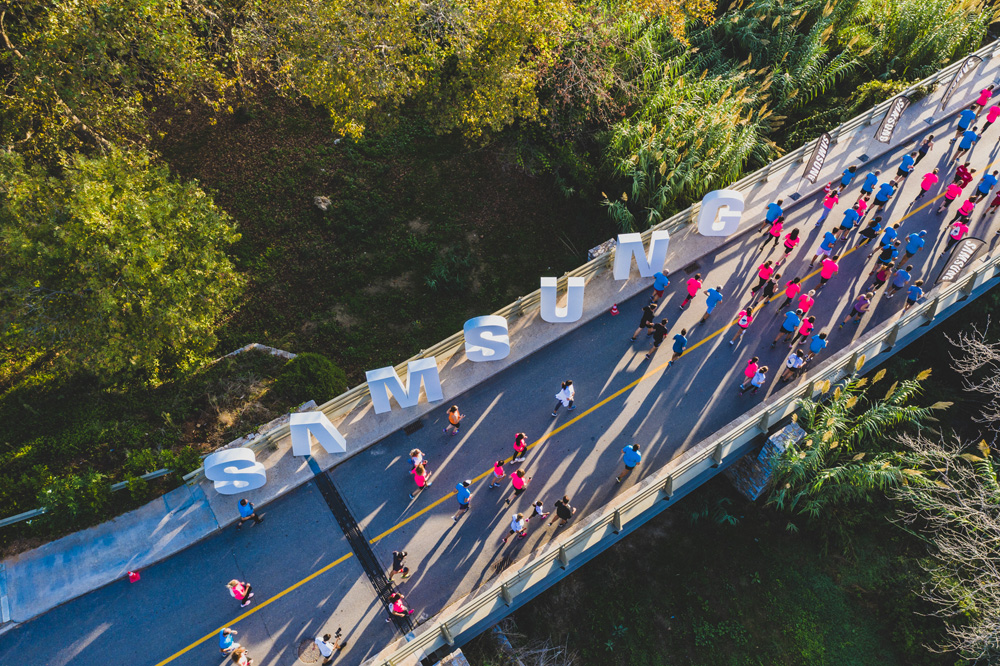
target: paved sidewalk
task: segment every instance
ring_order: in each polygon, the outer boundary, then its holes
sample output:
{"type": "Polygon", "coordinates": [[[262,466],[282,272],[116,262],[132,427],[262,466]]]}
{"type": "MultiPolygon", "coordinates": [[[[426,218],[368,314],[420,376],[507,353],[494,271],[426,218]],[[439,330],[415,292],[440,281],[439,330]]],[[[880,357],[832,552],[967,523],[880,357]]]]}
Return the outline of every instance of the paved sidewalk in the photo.
{"type": "MultiPolygon", "coordinates": [[[[526,495],[509,508],[503,504],[510,484],[490,491],[482,479],[475,484],[472,510],[456,524],[450,519],[456,505],[450,494],[458,480],[483,476],[494,459],[509,457],[514,432],[524,430],[532,442],[634,382],[669,359],[669,338],[651,363],[643,359],[647,341],[629,343],[649,281],[632,283],[643,295],[619,303],[623,316],[600,315],[470,391],[423,409],[422,428],[410,435],[398,431],[331,470],[331,476],[386,569],[393,549],[408,549],[415,575],[399,587],[424,618],[489,580],[497,570],[553,537],[555,529],[531,525],[527,539],[499,544],[513,509],[525,511],[536,496],[547,504],[569,492],[580,517],[614,497],[621,445],[639,441],[645,453],[642,466],[625,483],[633,484],[768,395],[737,397],[735,389],[748,355],[758,355],[773,368],[768,393],[782,388],[774,381],[788,349],[769,347],[777,328],[776,305],[770,304],[737,347],[726,344],[733,330],[721,331],[733,319],[754,279],[760,237],[752,233],[720,245],[698,261],[707,287],[721,285],[726,298],[706,324],[696,325],[704,311],[702,295],[683,314],[676,308],[683,295],[682,243],[674,242],[673,282],[660,312],[670,319],[671,336],[683,326],[689,329],[690,350],[672,368],[658,371],[534,448],[523,466],[534,478],[526,495]],[[431,462],[434,485],[412,502],[406,455],[412,446],[423,449],[431,462]],[[571,377],[577,386],[578,412],[549,417],[560,381],[571,377]],[[441,434],[445,409],[454,401],[469,415],[458,438],[441,434]]],[[[0,636],[0,663],[205,663],[218,657],[213,638],[169,659],[221,626],[245,615],[236,626],[259,664],[294,664],[297,641],[343,625],[351,642],[342,663],[360,663],[390,641],[394,634],[357,560],[312,482],[265,506],[269,519],[260,527],[223,531],[144,571],[141,583],[114,582],[0,636]],[[243,614],[231,604],[223,585],[231,577],[248,578],[258,592],[256,605],[243,614]]],[[[30,609],[68,588],[58,581],[78,578],[81,571],[129,565],[128,541],[122,538],[114,556],[92,566],[75,561],[54,575],[65,540],[52,543],[47,554],[25,554],[20,574],[8,563],[8,587],[42,584],[39,594],[14,590],[11,597],[30,609]]],[[[814,306],[820,330],[833,329],[865,281],[864,252],[853,252],[814,306]]],[[[950,125],[937,129],[923,123],[942,140],[887,207],[887,218],[902,220],[926,170],[938,165],[947,184],[950,125]]],[[[812,226],[820,212],[815,197],[806,197],[788,211],[789,228],[799,226],[805,239],[783,272],[802,276],[821,232],[812,226]]],[[[863,324],[832,333],[830,350],[846,346],[865,329],[901,310],[903,295],[887,302],[881,294],[863,324]]],[[[915,258],[916,274],[930,281],[940,266],[943,237],[915,258]]],[[[904,221],[901,232],[924,228],[935,238],[943,223],[930,207],[915,212],[904,221]]],[[[834,148],[829,164],[859,163],[857,150],[872,150],[861,135],[834,148]]],[[[969,159],[981,170],[996,157],[1000,129],[994,127],[969,159]]],[[[191,530],[166,528],[174,553],[186,534],[213,530],[207,515],[200,507],[191,530]]],[[[890,175],[909,144],[863,166],[890,175]]],[[[823,230],[837,224],[861,180],[851,187],[823,230]]],[[[974,77],[955,96],[960,102],[985,81],[974,77]]],[[[923,121],[916,103],[907,127],[915,132],[923,121]]],[[[160,524],[163,513],[151,512],[137,521],[160,524]]],[[[752,205],[761,207],[771,199],[762,189],[752,205]]],[[[162,543],[142,543],[150,554],[165,549],[162,543]]],[[[102,526],[92,533],[110,536],[115,529],[102,526]]],[[[994,240],[992,228],[978,235],[994,240]]]]}

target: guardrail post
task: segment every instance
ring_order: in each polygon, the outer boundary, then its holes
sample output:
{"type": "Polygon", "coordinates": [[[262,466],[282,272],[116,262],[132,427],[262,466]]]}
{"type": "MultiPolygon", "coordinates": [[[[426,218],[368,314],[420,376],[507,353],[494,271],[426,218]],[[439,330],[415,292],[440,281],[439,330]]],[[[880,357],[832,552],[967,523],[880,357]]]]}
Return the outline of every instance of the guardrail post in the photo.
{"type": "Polygon", "coordinates": [[[876,114],[876,108],[878,107],[872,107],[871,111],[870,111],[868,119],[867,118],[866,125],[868,126],[872,125],[874,122],[874,118],[876,114]]]}
{"type": "Polygon", "coordinates": [[[960,290],[963,295],[960,300],[965,300],[970,297],[974,290],[977,277],[977,274],[973,274],[960,289],[960,290]]]}
{"type": "Polygon", "coordinates": [[[815,380],[810,380],[807,385],[806,390],[804,396],[807,399],[811,400],[816,390],[816,384],[817,384],[815,380]]]}
{"type": "Polygon", "coordinates": [[[622,520],[621,513],[619,509],[615,509],[612,519],[612,524],[614,533],[617,534],[622,530],[622,520]]]}
{"type": "Polygon", "coordinates": [[[853,376],[857,372],[856,368],[859,357],[859,353],[855,350],[850,358],[846,368],[845,368],[847,376],[853,376]]]}
{"type": "Polygon", "coordinates": [[[929,325],[933,320],[937,313],[938,307],[939,307],[940,297],[936,297],[931,303],[924,315],[926,319],[924,326],[929,325]]]}
{"type": "Polygon", "coordinates": [[[896,323],[893,327],[886,339],[885,343],[885,347],[883,351],[888,351],[892,349],[896,343],[897,338],[900,330],[900,324],[896,323]]]}
{"type": "Polygon", "coordinates": [[[440,631],[442,637],[449,646],[455,646],[455,640],[446,622],[441,624],[440,631]]]}
{"type": "Polygon", "coordinates": [[[763,434],[767,433],[771,424],[770,420],[772,416],[771,410],[765,410],[761,417],[757,427],[763,434]]]}
{"type": "Polygon", "coordinates": [[[815,142],[811,142],[810,144],[803,145],[799,150],[799,154],[796,161],[801,164],[805,163],[808,158],[809,152],[808,148],[813,147],[815,142]]]}
{"type": "Polygon", "coordinates": [[[512,602],[513,596],[510,591],[507,583],[503,583],[500,588],[500,596],[501,598],[507,606],[510,606],[512,602]]]}
{"type": "Polygon", "coordinates": [[[568,557],[564,546],[560,546],[558,550],[557,559],[560,564],[561,568],[565,570],[568,565],[568,557]]]}
{"type": "Polygon", "coordinates": [[[523,297],[518,297],[515,302],[511,314],[512,317],[519,317],[522,313],[522,303],[523,297]]]}
{"type": "Polygon", "coordinates": [[[712,455],[713,463],[712,467],[715,468],[719,467],[721,463],[723,455],[723,443],[721,442],[716,445],[712,455]]]}
{"type": "Polygon", "coordinates": [[[669,475],[666,480],[664,484],[663,491],[665,495],[665,500],[671,499],[673,494],[674,479],[673,475],[669,475]]]}

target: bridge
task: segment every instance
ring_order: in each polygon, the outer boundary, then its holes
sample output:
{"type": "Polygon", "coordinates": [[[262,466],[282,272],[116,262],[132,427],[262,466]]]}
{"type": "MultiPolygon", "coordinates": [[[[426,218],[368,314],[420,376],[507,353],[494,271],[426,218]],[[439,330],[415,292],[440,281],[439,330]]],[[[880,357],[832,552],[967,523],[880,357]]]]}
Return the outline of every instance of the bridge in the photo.
{"type": "MultiPolygon", "coordinates": [[[[341,627],[349,644],[337,662],[383,664],[429,663],[449,647],[463,643],[634,530],[750,450],[806,396],[818,395],[845,376],[867,371],[992,287],[1000,275],[1000,254],[993,251],[1000,222],[983,214],[988,200],[973,213],[972,236],[988,239],[989,249],[954,281],[930,288],[947,260],[944,229],[953,212],[936,214],[941,188],[913,204],[923,173],[937,166],[950,182],[954,113],[1000,72],[995,43],[979,51],[985,62],[960,85],[942,114],[942,97],[960,62],[931,78],[944,84],[904,112],[888,145],[871,138],[889,102],[830,132],[833,141],[820,180],[813,186],[800,178],[813,146],[806,146],[734,185],[748,200],[740,235],[716,239],[698,236],[691,227],[697,206],[664,223],[673,236],[666,263],[673,277],[657,315],[669,318],[670,337],[686,328],[689,345],[671,366],[671,338],[647,361],[648,339],[630,342],[652,281],[635,277],[624,286],[610,279],[608,257],[600,257],[588,266],[588,312],[580,323],[548,338],[538,333],[532,351],[487,377],[450,381],[450,367],[441,369],[446,402],[422,406],[419,418],[340,460],[317,456],[268,481],[281,495],[258,507],[267,518],[260,526],[200,530],[201,513],[174,514],[166,531],[198,533],[204,538],[144,568],[140,583],[116,581],[52,606],[51,600],[92,569],[111,566],[94,531],[6,561],[0,583],[14,619],[0,635],[0,663],[95,664],[120,663],[193,664],[218,663],[216,636],[221,626],[233,627],[258,664],[294,664],[314,637],[341,627]],[[780,324],[775,301],[766,305],[738,344],[730,345],[735,315],[746,302],[760,262],[779,253],[763,249],[756,230],[766,204],[780,197],[786,200],[786,229],[799,228],[804,240],[781,269],[785,279],[799,275],[808,290],[817,286],[818,276],[808,264],[823,232],[838,223],[846,205],[842,203],[822,228],[814,227],[820,213],[819,188],[851,164],[889,176],[917,139],[933,132],[939,139],[882,213],[905,234],[926,229],[929,242],[910,262],[929,288],[926,298],[903,314],[904,294],[887,299],[881,291],[861,323],[837,327],[868,279],[867,249],[856,250],[856,233],[841,252],[840,271],[819,294],[811,312],[831,342],[800,378],[786,385],[776,380],[789,348],[771,345],[780,324]],[[564,528],[531,520],[526,538],[503,542],[513,511],[528,513],[536,498],[548,509],[565,494],[578,511],[564,528]],[[526,493],[509,504],[510,484],[489,488],[493,461],[511,458],[515,432],[526,432],[531,446],[523,463],[507,464],[507,470],[523,469],[531,480],[526,493]],[[390,622],[384,606],[393,551],[407,550],[411,576],[392,583],[416,612],[406,620],[390,622]],[[725,298],[705,323],[703,295],[681,311],[685,280],[699,272],[706,288],[720,286],[725,298]],[[737,395],[745,363],[753,355],[773,369],[761,393],[737,395]],[[428,458],[433,485],[413,498],[408,452],[419,447],[428,458]],[[233,577],[250,582],[256,593],[253,605],[241,609],[228,595],[224,584],[233,577]],[[643,463],[620,485],[621,448],[628,442],[642,445],[643,463]],[[551,415],[560,383],[570,378],[576,386],[576,409],[551,415]],[[471,480],[471,509],[455,521],[455,484],[471,480]],[[467,415],[457,436],[441,433],[452,402],[467,415]],[[616,317],[606,311],[613,301],[622,314],[616,317]]],[[[983,174],[999,152],[1000,128],[992,128],[966,158],[983,174]]],[[[547,325],[536,321],[518,332],[526,338],[547,325]]],[[[857,199],[860,178],[844,193],[843,202],[857,199]]],[[[357,422],[350,407],[343,422],[346,434],[357,422]]]]}

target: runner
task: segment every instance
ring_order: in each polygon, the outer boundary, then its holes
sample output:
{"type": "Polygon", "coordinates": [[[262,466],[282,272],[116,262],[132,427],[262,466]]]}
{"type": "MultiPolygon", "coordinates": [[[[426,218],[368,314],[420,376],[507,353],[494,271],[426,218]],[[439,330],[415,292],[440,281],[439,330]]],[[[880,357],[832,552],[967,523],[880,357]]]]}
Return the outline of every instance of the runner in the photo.
{"type": "Polygon", "coordinates": [[[528,446],[527,438],[525,433],[521,432],[516,433],[513,446],[515,454],[512,462],[522,462],[525,460],[525,456],[528,446]]]}
{"type": "Polygon", "coordinates": [[[735,323],[738,328],[734,336],[728,344],[733,345],[740,340],[743,334],[752,323],[754,318],[753,305],[749,304],[737,314],[735,323]]]}
{"type": "Polygon", "coordinates": [[[449,433],[453,436],[458,434],[461,420],[465,418],[465,415],[461,414],[457,405],[452,405],[447,412],[447,416],[449,423],[443,430],[444,433],[449,433]]]}
{"type": "Polygon", "coordinates": [[[526,520],[529,522],[533,517],[538,516],[544,523],[544,519],[550,514],[544,511],[544,503],[540,500],[538,500],[532,504],[532,509],[529,515],[526,520]]]}
{"type": "Polygon", "coordinates": [[[998,191],[994,198],[991,202],[987,210],[987,214],[991,215],[995,213],[998,207],[1000,207],[1000,191],[998,191]]]}
{"type": "Polygon", "coordinates": [[[909,308],[918,303],[918,302],[923,296],[923,289],[922,291],[923,280],[917,280],[908,289],[905,304],[902,313],[905,313],[909,308]]]}
{"type": "Polygon", "coordinates": [[[650,302],[655,307],[662,296],[665,289],[669,284],[670,280],[666,273],[667,272],[658,272],[653,275],[654,279],[653,287],[653,291],[650,298],[650,302]]]}
{"type": "Polygon", "coordinates": [[[816,290],[810,290],[810,291],[800,296],[797,309],[801,310],[805,315],[815,302],[816,290]]]}
{"type": "Polygon", "coordinates": [[[783,218],[777,218],[771,225],[758,251],[763,251],[767,246],[769,242],[773,242],[775,248],[780,240],[783,227],[783,218]]]}
{"type": "Polygon", "coordinates": [[[894,263],[898,257],[899,253],[899,249],[901,244],[899,240],[894,240],[892,244],[884,246],[875,263],[868,275],[874,275],[880,267],[886,266],[887,267],[894,263]]]}
{"type": "Polygon", "coordinates": [[[869,307],[874,294],[870,292],[859,295],[853,304],[851,310],[842,322],[838,328],[842,328],[849,321],[853,320],[855,324],[859,324],[869,307]]]}
{"type": "Polygon", "coordinates": [[[820,283],[817,288],[817,290],[823,289],[828,281],[838,272],[839,268],[838,259],[839,261],[839,255],[834,255],[831,257],[824,259],[821,265],[820,278],[820,283]]]}
{"type": "Polygon", "coordinates": [[[849,186],[856,176],[857,167],[856,165],[852,165],[843,171],[841,180],[840,182],[839,191],[844,191],[849,186]]]}
{"type": "Polygon", "coordinates": [[[984,134],[994,122],[996,122],[997,118],[1000,117],[1000,106],[992,105],[989,109],[987,113],[987,120],[983,127],[982,133],[984,134]]]}
{"type": "Polygon", "coordinates": [[[404,561],[408,554],[406,551],[393,551],[392,554],[393,562],[388,577],[389,582],[391,583],[395,575],[400,574],[402,579],[404,580],[409,577],[410,573],[409,567],[404,565],[404,561]]]}
{"type": "Polygon", "coordinates": [[[982,199],[988,196],[993,188],[998,184],[998,175],[1000,175],[1000,171],[995,170],[990,174],[985,174],[981,179],[974,194],[977,202],[982,199]]]}
{"type": "Polygon", "coordinates": [[[977,116],[976,105],[972,104],[966,109],[960,112],[958,118],[958,123],[954,137],[949,142],[949,144],[954,144],[958,138],[962,136],[964,132],[968,130],[977,116]]]}
{"type": "Polygon", "coordinates": [[[315,644],[319,650],[323,658],[322,665],[330,664],[333,660],[335,651],[342,651],[346,646],[346,642],[339,641],[339,628],[337,638],[328,633],[314,639],[315,644]]]}
{"type": "Polygon", "coordinates": [[[644,306],[642,310],[641,320],[638,327],[631,338],[632,342],[636,341],[639,334],[643,329],[646,329],[648,338],[652,333],[652,324],[656,308],[655,304],[651,303],[644,306]]]}
{"type": "Polygon", "coordinates": [[[886,265],[878,265],[874,275],[874,279],[872,285],[866,290],[874,292],[878,290],[888,281],[892,274],[893,262],[886,265]]]}
{"type": "Polygon", "coordinates": [[[566,407],[569,412],[575,409],[574,401],[575,397],[575,388],[572,380],[567,380],[562,382],[560,391],[555,396],[557,403],[552,411],[551,416],[555,417],[557,412],[561,406],[566,407]]]}
{"type": "Polygon", "coordinates": [[[222,628],[219,635],[220,651],[223,655],[228,655],[236,649],[240,647],[239,643],[234,642],[233,636],[237,635],[238,631],[228,628],[222,628]]]}
{"type": "Polygon", "coordinates": [[[858,226],[867,214],[869,207],[870,196],[866,195],[862,195],[856,202],[857,209],[860,217],[858,223],[854,226],[858,226]]]}
{"type": "Polygon", "coordinates": [[[503,468],[505,463],[501,460],[497,460],[494,464],[492,472],[493,476],[489,489],[492,489],[500,485],[500,480],[505,477],[505,472],[503,468]]]}
{"type": "Polygon", "coordinates": [[[904,155],[898,168],[896,176],[900,183],[901,182],[905,181],[906,177],[912,173],[916,162],[916,158],[918,154],[916,150],[911,153],[904,155]]]}
{"type": "Polygon", "coordinates": [[[810,341],[809,350],[809,354],[807,358],[807,362],[812,360],[815,356],[823,351],[827,345],[827,333],[819,333],[813,335],[810,341]]]}
{"type": "Polygon", "coordinates": [[[879,211],[885,206],[890,198],[895,194],[897,182],[894,179],[880,185],[878,193],[875,195],[873,208],[879,211]]]}
{"type": "Polygon", "coordinates": [[[751,290],[751,294],[756,293],[761,288],[774,272],[775,269],[773,268],[771,260],[767,260],[758,267],[757,277],[758,275],[758,284],[751,290]]]}
{"type": "Polygon", "coordinates": [[[900,268],[893,274],[892,283],[887,291],[886,298],[892,298],[895,293],[901,289],[904,289],[908,284],[911,278],[911,274],[913,269],[913,265],[906,265],[905,268],[900,268]]]}
{"type": "Polygon", "coordinates": [[[240,603],[241,607],[249,606],[254,595],[252,588],[249,584],[233,579],[227,585],[230,595],[240,603]]]}
{"type": "Polygon", "coordinates": [[[832,210],[839,202],[839,196],[837,191],[835,189],[825,196],[822,203],[823,209],[820,217],[815,225],[816,229],[820,227],[829,215],[832,210]]]}
{"type": "Polygon", "coordinates": [[[785,308],[791,304],[793,300],[800,292],[802,288],[801,285],[801,277],[794,277],[785,286],[784,294],[786,297],[785,301],[779,306],[778,311],[779,313],[785,308]]]}
{"type": "Polygon", "coordinates": [[[918,201],[924,197],[930,190],[933,187],[939,182],[938,172],[939,172],[938,168],[935,168],[923,176],[920,187],[921,189],[915,198],[914,202],[918,201]]]}
{"type": "Polygon", "coordinates": [[[948,238],[944,252],[950,251],[953,246],[962,240],[969,231],[969,227],[962,219],[953,223],[949,229],[948,238]]]}
{"type": "Polygon", "coordinates": [[[781,273],[773,273],[767,280],[759,292],[751,295],[751,304],[756,304],[759,299],[762,303],[761,307],[767,304],[771,298],[778,290],[779,282],[781,278],[781,273]]]}
{"type": "Polygon", "coordinates": [[[672,356],[668,363],[668,367],[672,366],[675,361],[681,357],[688,343],[686,335],[687,333],[686,329],[682,329],[681,332],[673,337],[672,356]]]}
{"type": "Polygon", "coordinates": [[[510,524],[508,534],[501,539],[502,543],[506,543],[509,537],[517,532],[519,538],[525,538],[527,533],[527,521],[522,513],[515,513],[510,524]]]}
{"type": "Polygon", "coordinates": [[[411,449],[409,456],[409,460],[411,465],[411,471],[418,465],[423,463],[426,461],[423,452],[419,449],[411,449]]]}
{"type": "Polygon", "coordinates": [[[766,382],[766,377],[768,370],[768,366],[760,366],[754,376],[747,384],[740,389],[740,395],[745,394],[747,390],[751,390],[754,395],[766,382]]]}
{"type": "Polygon", "coordinates": [[[875,187],[878,185],[878,177],[881,173],[880,169],[866,174],[864,182],[862,183],[861,190],[862,195],[872,195],[875,187]]]}
{"type": "Polygon", "coordinates": [[[995,86],[992,83],[982,90],[981,90],[977,99],[971,106],[971,107],[977,115],[988,104],[995,86]]]}
{"type": "Polygon", "coordinates": [[[416,495],[426,488],[431,486],[433,482],[429,481],[430,473],[426,468],[426,463],[422,463],[411,470],[411,473],[414,477],[414,481],[417,487],[414,491],[409,494],[410,500],[415,499],[416,495]]]}
{"type": "Polygon", "coordinates": [[[768,204],[765,218],[760,227],[759,232],[762,233],[768,229],[775,221],[783,217],[783,211],[782,207],[783,201],[781,198],[776,201],[768,204]]]}
{"type": "Polygon", "coordinates": [[[706,311],[700,322],[701,323],[705,322],[712,313],[717,305],[722,302],[723,298],[722,289],[720,285],[705,291],[706,297],[706,311]]]}
{"type": "Polygon", "coordinates": [[[797,329],[802,322],[803,313],[798,310],[785,313],[784,320],[778,333],[772,342],[770,347],[775,347],[779,339],[783,337],[786,342],[793,338],[796,334],[797,329]]]}
{"type": "Polygon", "coordinates": [[[664,317],[660,322],[654,325],[652,331],[653,341],[653,345],[649,352],[644,357],[649,360],[658,348],[669,331],[667,327],[668,320],[664,317]]]}
{"type": "Polygon", "coordinates": [[[904,247],[904,254],[902,258],[902,262],[907,262],[921,250],[925,244],[925,237],[927,233],[924,229],[919,231],[910,233],[906,238],[906,243],[904,247]]]}
{"type": "Polygon", "coordinates": [[[702,286],[702,277],[700,273],[696,273],[694,277],[690,278],[687,282],[687,295],[680,305],[679,309],[683,310],[688,304],[698,293],[702,286]]]}
{"type": "Polygon", "coordinates": [[[549,523],[549,527],[559,519],[559,523],[558,527],[564,526],[576,511],[576,508],[570,505],[570,498],[565,494],[561,499],[556,501],[555,504],[556,517],[549,523]]]}
{"type": "Polygon", "coordinates": [[[800,343],[808,340],[815,325],[815,316],[809,316],[804,320],[799,328],[797,333],[792,339],[789,345],[789,349],[800,343]]]}
{"type": "Polygon", "coordinates": [[[471,485],[471,480],[466,480],[456,484],[456,497],[459,507],[453,517],[453,521],[457,522],[460,517],[469,510],[471,501],[471,492],[469,488],[471,485]]]}
{"type": "Polygon", "coordinates": [[[917,149],[917,155],[915,164],[918,164],[927,154],[933,146],[934,134],[930,135],[922,141],[920,143],[917,149]]]}
{"type": "Polygon", "coordinates": [[[804,354],[800,349],[795,349],[786,359],[785,364],[785,368],[782,374],[779,378],[782,383],[789,381],[798,374],[805,362],[804,354]]]}
{"type": "Polygon", "coordinates": [[[869,243],[875,239],[881,231],[881,226],[882,216],[876,216],[869,222],[868,226],[863,229],[859,232],[859,236],[860,240],[857,246],[859,248],[869,243]]]}
{"type": "Polygon", "coordinates": [[[969,222],[976,203],[971,199],[966,199],[960,207],[955,215],[949,223],[950,224],[959,221],[967,223],[969,222]]]}
{"type": "Polygon", "coordinates": [[[886,228],[880,240],[878,248],[873,248],[871,252],[867,255],[866,260],[871,258],[875,253],[883,250],[888,246],[892,245],[897,239],[898,236],[899,222],[891,226],[886,228]]]}
{"type": "Polygon", "coordinates": [[[972,179],[972,172],[975,170],[970,170],[971,162],[965,162],[956,168],[956,171],[952,182],[958,184],[964,188],[972,179]]]}
{"type": "Polygon", "coordinates": [[[513,494],[505,500],[505,505],[510,505],[512,501],[516,500],[525,490],[532,477],[525,477],[525,473],[523,469],[519,469],[511,474],[511,481],[513,489],[513,494]]]}
{"type": "MultiPolygon", "coordinates": [[[[389,611],[392,616],[400,618],[403,618],[413,614],[414,610],[409,608],[406,604],[404,596],[397,592],[392,594],[389,598],[389,611]]],[[[386,618],[386,622],[390,622],[392,618],[386,618]]]]}
{"type": "Polygon", "coordinates": [[[837,233],[838,229],[836,227],[825,233],[823,239],[810,262],[808,266],[812,267],[817,259],[830,256],[838,239],[837,233]]]}
{"type": "Polygon", "coordinates": [[[231,662],[237,666],[253,666],[254,662],[249,653],[245,647],[238,647],[230,655],[231,662]]]}
{"type": "Polygon", "coordinates": [[[941,203],[936,211],[939,214],[945,210],[962,192],[962,187],[955,183],[950,183],[947,188],[941,203]]]}
{"type": "Polygon", "coordinates": [[[753,356],[748,362],[743,372],[745,377],[744,381],[739,386],[741,391],[752,379],[756,375],[759,365],[757,356],[753,356]]]}
{"type": "Polygon", "coordinates": [[[252,526],[262,523],[265,518],[257,516],[254,505],[244,498],[238,502],[239,521],[237,524],[237,530],[241,529],[245,521],[249,520],[253,520],[254,522],[252,526]]]}
{"type": "Polygon", "coordinates": [[[620,483],[626,477],[630,475],[633,470],[641,461],[640,444],[632,444],[625,446],[622,450],[623,455],[624,471],[616,477],[616,483],[620,483]]]}
{"type": "Polygon", "coordinates": [[[849,233],[858,225],[861,218],[857,202],[854,206],[846,211],[839,227],[840,237],[842,241],[846,241],[849,233]]]}
{"type": "Polygon", "coordinates": [[[958,145],[958,150],[949,163],[950,164],[955,162],[964,154],[972,148],[975,143],[979,140],[978,127],[974,126],[972,129],[966,130],[962,133],[962,138],[958,145]]]}

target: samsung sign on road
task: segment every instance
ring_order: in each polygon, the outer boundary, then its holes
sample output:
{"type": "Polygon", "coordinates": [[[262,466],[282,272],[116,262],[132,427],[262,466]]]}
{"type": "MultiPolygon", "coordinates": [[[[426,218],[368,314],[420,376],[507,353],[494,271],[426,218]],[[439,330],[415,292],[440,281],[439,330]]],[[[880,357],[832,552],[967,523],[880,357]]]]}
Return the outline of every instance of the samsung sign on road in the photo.
{"type": "Polygon", "coordinates": [[[875,137],[877,141],[884,143],[889,143],[901,116],[906,109],[910,104],[910,99],[903,94],[893,100],[887,113],[879,127],[875,137]]]}
{"type": "Polygon", "coordinates": [[[970,237],[957,243],[953,249],[948,261],[942,270],[935,284],[954,282],[975,259],[980,255],[986,244],[984,240],[970,237]]]}
{"type": "Polygon", "coordinates": [[[815,185],[818,179],[831,145],[832,139],[829,133],[824,132],[817,140],[815,147],[806,170],[805,178],[815,185]]]}
{"type": "MultiPolygon", "coordinates": [[[[405,384],[393,367],[385,367],[365,372],[375,415],[392,411],[392,398],[401,409],[417,407],[422,387],[428,402],[442,401],[444,397],[435,356],[408,361],[405,384]]],[[[233,448],[213,453],[204,460],[205,476],[214,482],[218,493],[229,495],[259,488],[266,483],[266,469],[255,458],[253,451],[247,448],[233,448]]],[[[639,233],[619,234],[612,268],[614,279],[621,281],[630,279],[634,265],[641,277],[651,278],[664,267],[670,240],[667,230],[652,231],[648,250],[639,233]]],[[[472,362],[501,361],[510,354],[511,344],[506,317],[493,315],[470,318],[463,327],[466,358],[472,362]]],[[[293,456],[310,455],[314,439],[327,453],[345,453],[347,440],[323,412],[313,411],[289,415],[293,456]]],[[[702,201],[698,222],[698,232],[708,236],[727,236],[737,231],[744,209],[744,196],[737,190],[718,190],[707,194],[702,201]]],[[[558,306],[559,294],[556,277],[541,277],[540,282],[540,319],[551,324],[572,324],[582,318],[586,284],[583,277],[568,277],[565,306],[558,306]]]]}

